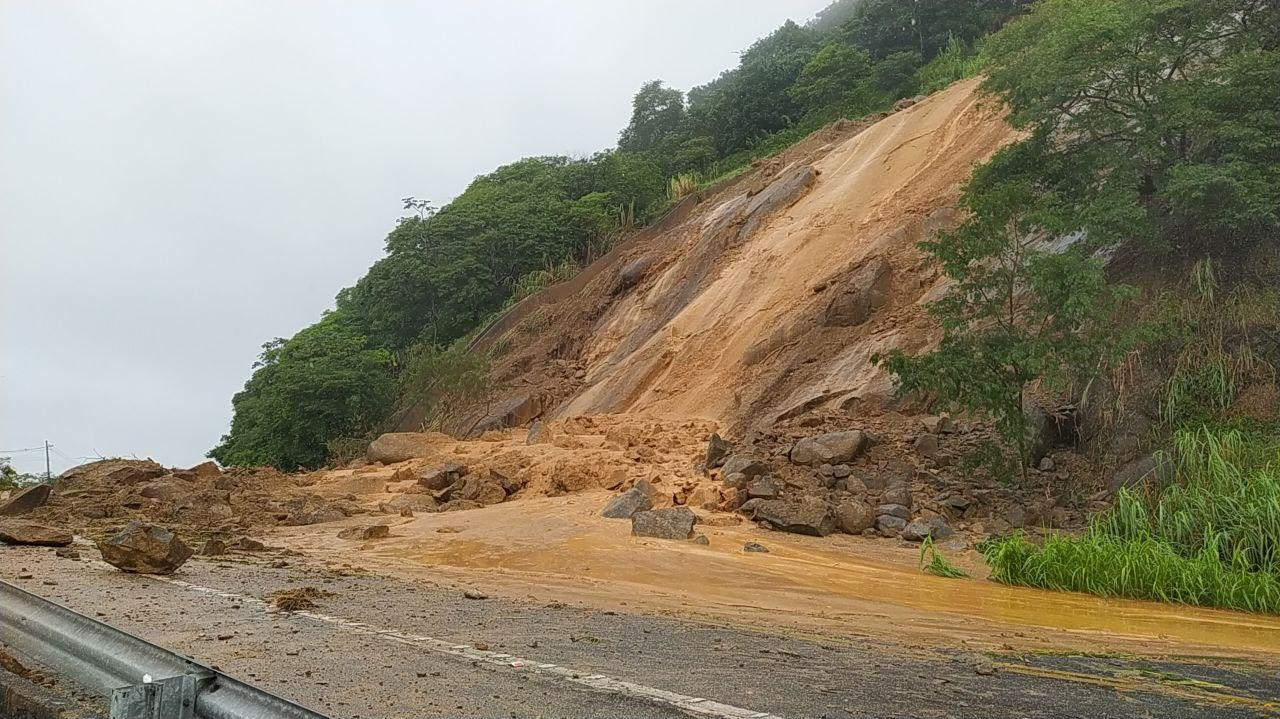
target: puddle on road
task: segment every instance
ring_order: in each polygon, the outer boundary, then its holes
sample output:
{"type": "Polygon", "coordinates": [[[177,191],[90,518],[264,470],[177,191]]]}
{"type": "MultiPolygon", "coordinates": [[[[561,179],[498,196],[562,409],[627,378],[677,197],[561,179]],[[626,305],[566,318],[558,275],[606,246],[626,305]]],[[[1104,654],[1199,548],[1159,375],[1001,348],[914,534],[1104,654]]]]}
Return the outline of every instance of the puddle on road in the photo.
{"type": "MultiPolygon", "coordinates": [[[[290,529],[280,537],[295,550],[392,574],[482,583],[486,589],[519,597],[584,603],[603,608],[672,614],[834,638],[877,637],[935,645],[1169,655],[1280,656],[1280,618],[1006,586],[987,581],[941,579],[918,571],[913,549],[845,536],[820,539],[763,531],[751,526],[697,528],[711,539],[707,546],[629,536],[630,523],[596,516],[608,495],[578,495],[570,497],[531,499],[467,512],[419,516],[393,528],[391,539],[359,544],[334,540],[334,526],[290,529]],[[767,554],[741,552],[745,541],[763,542],[771,551],[767,554]],[[441,526],[459,531],[439,533],[441,526]]],[[[970,552],[958,559],[972,569],[977,555],[970,552]]]]}

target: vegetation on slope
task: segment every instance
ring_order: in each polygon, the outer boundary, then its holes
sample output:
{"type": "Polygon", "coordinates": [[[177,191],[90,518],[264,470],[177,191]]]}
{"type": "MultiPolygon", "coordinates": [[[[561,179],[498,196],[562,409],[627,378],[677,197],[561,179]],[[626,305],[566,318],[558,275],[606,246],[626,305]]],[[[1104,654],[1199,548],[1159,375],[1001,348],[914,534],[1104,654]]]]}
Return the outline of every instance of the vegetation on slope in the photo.
{"type": "Polygon", "coordinates": [[[1112,509],[1095,519],[1081,538],[1050,534],[1039,546],[1018,535],[989,543],[985,553],[999,582],[1280,613],[1280,455],[1276,424],[1234,417],[1231,409],[1242,384],[1275,387],[1277,306],[1274,298],[1280,233],[1280,6],[1260,0],[1040,0],[1031,12],[986,40],[982,51],[987,88],[1008,104],[1010,121],[1029,135],[1000,153],[974,176],[963,197],[970,216],[958,229],[924,245],[940,262],[958,290],[932,307],[945,332],[937,350],[913,358],[895,352],[884,360],[907,392],[929,392],[945,403],[990,418],[1011,446],[1024,451],[1028,429],[1022,394],[1032,383],[1074,394],[1092,378],[1106,374],[1121,354],[1153,355],[1168,379],[1160,406],[1161,431],[1173,437],[1163,473],[1145,487],[1121,490],[1112,509]],[[1142,267],[1194,266],[1188,282],[1162,296],[1131,300],[1134,290],[1111,283],[1102,259],[1118,247],[1142,267]]]}
{"type": "Polygon", "coordinates": [[[618,147],[585,158],[537,157],[519,160],[478,178],[459,196],[441,209],[410,197],[404,216],[386,238],[386,253],[357,284],[338,293],[336,309],[291,339],[270,341],[243,391],[233,397],[233,426],[209,455],[226,465],[267,464],[290,470],[324,464],[336,448],[378,429],[400,408],[438,396],[456,396],[441,385],[475,373],[444,367],[464,354],[448,350],[518,296],[557,276],[547,269],[580,266],[600,255],[619,234],[660,215],[674,199],[776,152],[838,117],[856,118],[889,108],[896,99],[945,84],[973,71],[974,44],[1017,12],[1027,0],[840,0],[808,26],[789,22],[743,51],[738,66],[686,95],[655,80],[644,84],[634,98],[632,119],[619,136],[618,147]]]}

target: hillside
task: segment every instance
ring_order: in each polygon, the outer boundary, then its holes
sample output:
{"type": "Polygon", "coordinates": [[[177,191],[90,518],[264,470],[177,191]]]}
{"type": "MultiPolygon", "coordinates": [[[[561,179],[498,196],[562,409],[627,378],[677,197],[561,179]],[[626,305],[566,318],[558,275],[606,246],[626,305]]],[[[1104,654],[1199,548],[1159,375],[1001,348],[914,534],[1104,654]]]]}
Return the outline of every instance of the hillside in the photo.
{"type": "Polygon", "coordinates": [[[954,221],[954,205],[971,170],[1017,134],[980,102],[975,81],[966,81],[871,124],[837,123],[727,185],[697,198],[697,204],[592,270],[596,278],[573,297],[548,305],[537,294],[525,301],[533,308],[504,336],[487,335],[481,346],[504,345],[495,369],[518,385],[519,376],[539,374],[538,358],[553,356],[571,361],[584,374],[579,383],[546,387],[535,399],[549,418],[581,414],[626,413],[663,417],[712,419],[736,435],[822,405],[880,410],[892,393],[890,378],[870,362],[871,355],[896,347],[915,351],[937,341],[936,327],[924,316],[923,303],[941,293],[944,281],[916,244],[954,221]]]}

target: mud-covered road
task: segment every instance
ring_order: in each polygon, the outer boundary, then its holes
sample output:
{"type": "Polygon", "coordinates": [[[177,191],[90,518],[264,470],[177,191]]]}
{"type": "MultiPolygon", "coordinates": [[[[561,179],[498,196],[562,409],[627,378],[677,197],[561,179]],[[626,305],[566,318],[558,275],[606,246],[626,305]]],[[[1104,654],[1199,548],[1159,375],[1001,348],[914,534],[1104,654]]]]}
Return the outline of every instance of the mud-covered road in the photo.
{"type": "Polygon", "coordinates": [[[1226,660],[1141,660],[1121,657],[999,652],[993,654],[877,641],[785,636],[743,627],[508,598],[468,599],[455,581],[413,580],[324,567],[294,554],[243,555],[227,559],[195,558],[171,578],[124,575],[99,562],[92,547],[82,547],[82,560],[57,558],[51,549],[0,547],[0,577],[336,717],[597,717],[756,716],[758,712],[784,717],[1252,717],[1280,713],[1280,668],[1263,663],[1226,660]],[[275,612],[267,600],[273,591],[311,586],[333,593],[310,612],[275,612]]]}

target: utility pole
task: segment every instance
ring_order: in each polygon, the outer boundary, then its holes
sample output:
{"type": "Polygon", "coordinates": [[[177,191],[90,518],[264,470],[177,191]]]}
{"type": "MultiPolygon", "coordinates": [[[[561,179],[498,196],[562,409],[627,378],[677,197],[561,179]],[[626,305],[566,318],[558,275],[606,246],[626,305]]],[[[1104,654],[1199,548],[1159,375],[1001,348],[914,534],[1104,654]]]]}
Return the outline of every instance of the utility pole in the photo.
{"type": "Polygon", "coordinates": [[[46,483],[51,481],[50,457],[49,453],[50,449],[50,443],[45,439],[44,445],[46,457],[46,483]]]}

